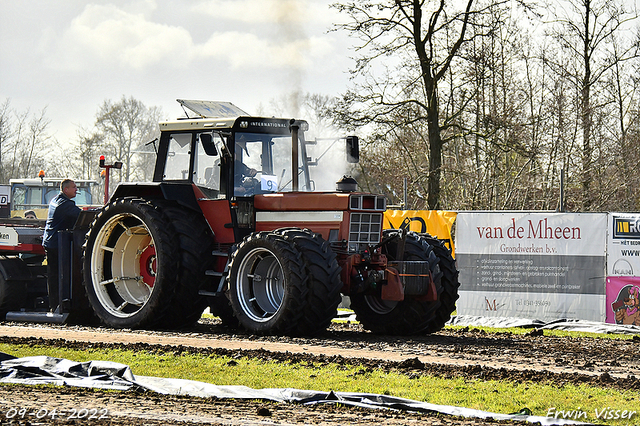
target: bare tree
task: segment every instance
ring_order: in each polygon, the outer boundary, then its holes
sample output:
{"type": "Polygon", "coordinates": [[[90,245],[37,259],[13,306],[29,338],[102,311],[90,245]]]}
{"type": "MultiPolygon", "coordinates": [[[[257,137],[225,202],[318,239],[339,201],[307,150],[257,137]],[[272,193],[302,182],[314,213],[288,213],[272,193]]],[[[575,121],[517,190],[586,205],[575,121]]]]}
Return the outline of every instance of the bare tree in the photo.
{"type": "Polygon", "coordinates": [[[79,154],[81,173],[80,171],[82,177],[88,179],[96,178],[100,172],[97,167],[99,157],[97,153],[101,153],[105,144],[102,135],[97,132],[92,132],[82,129],[78,133],[78,144],[77,149],[79,154]]]}
{"type": "MultiPolygon", "coordinates": [[[[496,29],[483,37],[477,37],[462,47],[460,55],[465,61],[458,64],[456,72],[451,71],[451,81],[446,91],[442,90],[443,98],[461,105],[459,114],[455,116],[456,124],[443,132],[443,139],[452,141],[454,151],[447,155],[456,158],[456,166],[445,164],[445,169],[449,174],[463,178],[466,184],[465,194],[444,195],[470,200],[456,203],[461,207],[503,209],[527,204],[534,190],[530,184],[522,185],[523,179],[529,182],[541,172],[536,157],[541,154],[542,148],[536,130],[535,112],[529,110],[530,104],[525,93],[527,89],[521,69],[527,58],[521,53],[525,42],[521,29],[499,12],[484,17],[482,27],[496,29]]],[[[454,180],[445,180],[445,186],[454,180]]],[[[449,194],[454,188],[446,188],[449,194]]]]}
{"type": "Polygon", "coordinates": [[[8,145],[12,137],[11,121],[10,117],[11,113],[9,99],[6,99],[0,106],[0,182],[7,182],[10,175],[6,174],[9,167],[9,159],[4,153],[8,153],[8,145]]]}
{"type": "Polygon", "coordinates": [[[122,161],[124,165],[124,176],[120,178],[129,182],[132,175],[132,162],[136,147],[152,139],[158,132],[158,123],[162,111],[156,107],[147,108],[142,102],[131,97],[127,98],[123,96],[120,101],[115,103],[107,99],[99,108],[96,119],[96,127],[104,140],[105,148],[111,151],[113,161],[122,161]]]}
{"type": "MultiPolygon", "coordinates": [[[[476,5],[475,0],[467,0],[461,9],[457,9],[454,2],[418,0],[395,0],[382,2],[360,1],[337,3],[332,6],[349,17],[349,22],[335,26],[359,38],[362,42],[355,48],[360,54],[352,71],[354,76],[362,78],[354,88],[346,93],[340,103],[336,115],[341,122],[356,126],[375,124],[387,136],[393,135],[395,129],[403,127],[425,127],[428,158],[427,198],[429,208],[439,208],[441,199],[442,153],[445,142],[440,133],[454,124],[450,117],[441,117],[439,89],[464,44],[475,38],[491,32],[494,28],[482,27],[480,16],[494,13],[507,3],[497,0],[485,5],[476,5]],[[379,67],[374,71],[374,64],[379,67]]],[[[452,117],[458,112],[452,111],[452,117]]]]}
{"type": "Polygon", "coordinates": [[[36,114],[31,114],[28,110],[19,113],[11,108],[9,100],[5,100],[0,107],[0,181],[5,182],[12,178],[21,178],[34,177],[38,176],[38,171],[45,168],[45,155],[47,142],[52,138],[47,131],[51,121],[46,117],[46,107],[36,114]]]}
{"type": "Polygon", "coordinates": [[[624,3],[616,0],[559,1],[559,7],[555,12],[554,28],[552,34],[563,50],[572,60],[567,64],[559,63],[550,57],[546,59],[559,76],[569,76],[578,93],[580,111],[578,119],[581,130],[582,148],[582,166],[581,175],[582,197],[582,209],[586,211],[594,207],[594,192],[592,187],[594,170],[593,165],[594,144],[593,136],[594,114],[599,102],[604,100],[594,98],[594,89],[603,83],[603,79],[618,63],[638,57],[638,43],[633,41],[614,54],[611,50],[613,38],[618,34],[632,21],[637,20],[637,14],[628,12],[624,3]]]}
{"type": "Polygon", "coordinates": [[[22,168],[29,176],[37,175],[37,173],[44,165],[43,150],[41,148],[50,138],[46,130],[50,124],[50,120],[46,116],[46,107],[39,114],[31,117],[28,124],[28,132],[24,142],[22,163],[22,168]]]}
{"type": "Polygon", "coordinates": [[[619,34],[613,36],[609,47],[615,63],[611,70],[604,78],[604,88],[602,95],[605,100],[605,105],[597,109],[604,109],[608,119],[603,123],[605,139],[611,142],[604,160],[609,160],[597,166],[596,171],[603,170],[597,175],[606,186],[598,188],[594,195],[595,205],[603,209],[630,211],[637,211],[640,207],[636,189],[640,183],[640,178],[635,172],[640,164],[640,157],[637,152],[638,108],[640,102],[637,89],[639,80],[637,69],[637,61],[625,60],[618,60],[628,48],[630,40],[624,40],[619,34]]]}

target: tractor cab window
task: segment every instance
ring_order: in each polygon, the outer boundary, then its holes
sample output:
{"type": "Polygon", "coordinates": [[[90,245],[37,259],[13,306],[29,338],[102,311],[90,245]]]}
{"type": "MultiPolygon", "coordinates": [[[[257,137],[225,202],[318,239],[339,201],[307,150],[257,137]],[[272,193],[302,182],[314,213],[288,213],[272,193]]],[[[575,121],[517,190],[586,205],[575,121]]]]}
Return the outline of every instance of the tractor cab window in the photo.
{"type": "MultiPolygon", "coordinates": [[[[40,206],[42,203],[42,188],[40,187],[33,187],[28,190],[27,204],[31,206],[40,206]]],[[[27,207],[30,208],[34,208],[32,207],[27,207]]]]}
{"type": "Polygon", "coordinates": [[[19,210],[25,209],[26,202],[26,198],[27,188],[23,186],[15,187],[13,191],[13,195],[12,199],[13,209],[21,209],[19,210]]]}
{"type": "Polygon", "coordinates": [[[13,192],[13,199],[12,201],[14,210],[25,210],[37,208],[42,208],[42,187],[20,186],[18,187],[14,187],[13,192]]]}
{"type": "Polygon", "coordinates": [[[277,185],[273,179],[272,173],[271,148],[272,144],[270,135],[250,133],[236,133],[235,138],[234,163],[234,196],[248,196],[260,193],[273,192],[277,191],[277,185]]]}
{"type": "MultiPolygon", "coordinates": [[[[279,134],[245,133],[237,132],[235,136],[234,167],[234,196],[248,196],[259,193],[280,192],[288,192],[293,190],[291,163],[291,136],[279,134]]],[[[301,167],[297,172],[299,180],[299,190],[309,190],[310,185],[306,179],[301,167]]],[[[302,150],[299,150],[298,165],[303,166],[302,150]]]]}
{"type": "MultiPolygon", "coordinates": [[[[47,187],[45,193],[45,204],[49,204],[50,202],[60,191],[58,187],[47,187]]],[[[80,188],[78,185],[78,195],[80,195],[80,188]]],[[[74,198],[75,202],[77,198],[77,195],[75,200],[74,198]]],[[[78,204],[77,201],[76,204],[78,204]]]]}
{"type": "Polygon", "coordinates": [[[164,173],[164,180],[189,180],[190,157],[192,134],[190,133],[177,133],[170,136],[169,145],[164,173]]]}
{"type": "Polygon", "coordinates": [[[92,204],[92,198],[90,188],[85,186],[78,186],[78,191],[74,200],[77,206],[78,205],[88,205],[92,204]]]}
{"type": "MultiPolygon", "coordinates": [[[[293,189],[293,183],[291,159],[291,136],[285,136],[279,135],[273,139],[274,143],[273,152],[273,163],[274,173],[277,177],[278,187],[278,192],[291,192],[293,189]]],[[[304,179],[304,175],[301,169],[298,169],[299,189],[303,191],[308,190],[308,185],[304,179]]],[[[299,149],[298,163],[301,168],[303,164],[302,150],[299,149]]]]}
{"type": "Polygon", "coordinates": [[[213,133],[209,132],[204,137],[202,133],[197,135],[196,142],[196,150],[193,182],[204,189],[206,191],[206,195],[212,198],[224,198],[225,191],[221,178],[221,164],[220,157],[222,152],[224,152],[224,144],[222,138],[219,133],[213,133]]]}

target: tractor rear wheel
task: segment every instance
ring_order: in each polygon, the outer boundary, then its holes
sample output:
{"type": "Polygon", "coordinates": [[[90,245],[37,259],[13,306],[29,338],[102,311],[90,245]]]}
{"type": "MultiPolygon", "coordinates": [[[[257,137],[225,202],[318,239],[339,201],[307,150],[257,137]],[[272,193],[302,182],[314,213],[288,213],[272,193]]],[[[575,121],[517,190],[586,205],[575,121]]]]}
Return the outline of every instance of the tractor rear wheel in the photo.
{"type": "MultiPolygon", "coordinates": [[[[430,272],[435,284],[439,300],[433,301],[423,301],[421,296],[406,295],[404,300],[398,301],[383,300],[379,292],[375,294],[362,294],[350,295],[351,307],[364,328],[378,334],[403,335],[417,334],[426,331],[434,320],[436,312],[440,305],[439,296],[442,290],[441,283],[441,274],[438,264],[438,259],[434,252],[432,247],[426,240],[415,233],[410,232],[406,238],[403,261],[428,261],[430,272]]],[[[383,252],[389,260],[396,260],[397,241],[393,241],[383,246],[383,252]]],[[[399,231],[393,230],[386,230],[382,232],[384,239],[399,231]]]]}
{"type": "Polygon", "coordinates": [[[213,277],[205,274],[207,270],[213,269],[214,259],[211,254],[214,248],[214,237],[202,214],[182,207],[174,203],[166,201],[154,201],[154,205],[158,206],[164,215],[168,217],[172,224],[178,237],[179,246],[173,249],[179,252],[179,261],[178,282],[175,289],[173,306],[160,325],[166,328],[181,328],[193,326],[200,318],[207,305],[205,298],[199,295],[200,288],[210,288],[213,277]]]}
{"type": "Polygon", "coordinates": [[[85,241],[83,262],[84,278],[88,299],[96,314],[106,326],[120,328],[143,328],[156,327],[162,324],[175,304],[174,296],[177,283],[180,260],[179,240],[172,222],[151,203],[141,199],[131,198],[116,199],[108,205],[96,216],[85,241]]]}
{"type": "Polygon", "coordinates": [[[297,327],[304,316],[310,281],[300,251],[292,240],[272,232],[257,232],[249,235],[238,244],[231,257],[229,279],[229,298],[235,315],[242,327],[253,333],[264,334],[297,334],[297,327]]]}

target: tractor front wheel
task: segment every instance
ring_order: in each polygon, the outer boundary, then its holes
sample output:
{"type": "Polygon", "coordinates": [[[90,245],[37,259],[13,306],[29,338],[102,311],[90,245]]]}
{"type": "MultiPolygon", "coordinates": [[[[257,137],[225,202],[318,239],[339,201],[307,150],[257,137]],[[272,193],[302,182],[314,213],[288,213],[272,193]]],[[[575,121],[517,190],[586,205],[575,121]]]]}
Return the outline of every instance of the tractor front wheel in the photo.
{"type": "Polygon", "coordinates": [[[231,257],[229,280],[229,298],[235,315],[242,327],[251,332],[261,334],[297,334],[297,325],[302,317],[306,306],[309,281],[300,252],[292,241],[272,232],[260,232],[251,234],[238,244],[231,257]]]}
{"type": "MultiPolygon", "coordinates": [[[[438,260],[431,245],[422,237],[411,231],[406,238],[403,261],[428,261],[431,277],[435,283],[438,300],[434,301],[426,301],[420,296],[407,295],[403,301],[391,301],[382,299],[379,291],[375,293],[350,295],[351,307],[364,328],[378,334],[403,335],[417,334],[428,330],[435,318],[436,313],[440,305],[439,296],[442,291],[441,282],[441,274],[438,264],[438,260]]],[[[397,241],[393,241],[383,246],[383,253],[391,260],[401,260],[396,258],[397,241]]],[[[394,230],[385,230],[383,236],[386,238],[398,232],[394,230]]]]}
{"type": "Polygon", "coordinates": [[[452,251],[444,245],[442,241],[425,234],[421,234],[421,237],[426,239],[427,242],[432,245],[434,252],[439,259],[439,266],[442,273],[442,277],[441,281],[442,287],[442,292],[439,296],[440,301],[440,305],[436,312],[436,316],[427,329],[428,333],[440,331],[450,319],[452,314],[456,308],[456,302],[459,296],[458,291],[460,284],[458,278],[459,272],[456,265],[455,260],[452,256],[452,251]]]}
{"type": "Polygon", "coordinates": [[[295,248],[300,251],[309,281],[307,298],[303,316],[297,326],[298,334],[308,336],[326,330],[337,313],[337,308],[341,301],[341,290],[343,285],[340,276],[340,269],[336,255],[331,248],[329,243],[319,234],[306,229],[292,228],[282,228],[274,231],[294,243],[295,248]]]}

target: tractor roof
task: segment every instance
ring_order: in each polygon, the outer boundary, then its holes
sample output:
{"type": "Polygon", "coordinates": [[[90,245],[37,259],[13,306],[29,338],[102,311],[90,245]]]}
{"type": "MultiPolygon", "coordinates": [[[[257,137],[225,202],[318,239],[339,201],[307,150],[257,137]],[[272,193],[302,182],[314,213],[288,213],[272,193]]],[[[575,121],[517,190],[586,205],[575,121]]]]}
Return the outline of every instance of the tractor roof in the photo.
{"type": "MultiPolygon", "coordinates": [[[[176,99],[182,105],[183,109],[187,108],[198,115],[203,118],[227,118],[243,116],[248,116],[250,115],[230,102],[211,101],[193,100],[188,100],[176,99]]],[[[188,118],[188,114],[185,109],[186,114],[188,118]]]]}
{"type": "MultiPolygon", "coordinates": [[[[38,187],[43,186],[59,186],[63,179],[64,178],[50,178],[46,177],[43,179],[38,178],[16,179],[10,179],[10,184],[21,184],[27,186],[33,186],[38,187]]],[[[94,180],[80,179],[73,179],[76,184],[80,187],[96,185],[100,182],[94,180]]]]}
{"type": "MultiPolygon", "coordinates": [[[[268,130],[278,133],[288,133],[289,129],[290,120],[282,118],[252,117],[242,110],[229,102],[189,100],[184,100],[178,99],[177,101],[182,105],[187,117],[180,118],[176,120],[160,122],[159,125],[161,131],[189,131],[201,129],[205,130],[209,129],[213,130],[218,129],[234,129],[248,131],[264,132],[268,130]],[[190,116],[185,108],[187,108],[198,116],[190,116]]],[[[305,131],[309,126],[303,121],[296,121],[302,125],[305,131]]]]}

